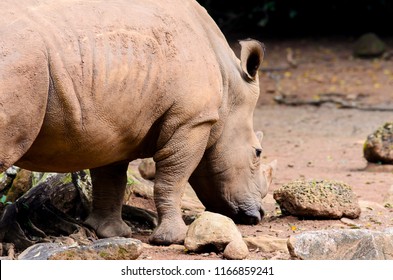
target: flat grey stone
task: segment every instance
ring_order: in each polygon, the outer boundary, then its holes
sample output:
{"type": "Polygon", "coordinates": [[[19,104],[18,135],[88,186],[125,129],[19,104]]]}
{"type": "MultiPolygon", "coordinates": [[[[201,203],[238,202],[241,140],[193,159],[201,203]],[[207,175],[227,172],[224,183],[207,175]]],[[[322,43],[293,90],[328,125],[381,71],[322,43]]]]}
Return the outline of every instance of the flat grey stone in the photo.
{"type": "Polygon", "coordinates": [[[70,259],[84,260],[88,259],[93,260],[120,260],[137,259],[142,252],[143,246],[141,241],[130,238],[115,237],[111,238],[101,239],[94,242],[90,245],[82,246],[75,245],[67,246],[57,243],[41,243],[31,246],[21,253],[18,258],[20,260],[42,260],[55,259],[72,260],[70,259]]]}
{"type": "Polygon", "coordinates": [[[393,260],[393,227],[382,232],[360,229],[336,230],[314,231],[306,232],[296,235],[290,237],[288,243],[288,247],[291,257],[295,259],[312,260],[393,260]]]}

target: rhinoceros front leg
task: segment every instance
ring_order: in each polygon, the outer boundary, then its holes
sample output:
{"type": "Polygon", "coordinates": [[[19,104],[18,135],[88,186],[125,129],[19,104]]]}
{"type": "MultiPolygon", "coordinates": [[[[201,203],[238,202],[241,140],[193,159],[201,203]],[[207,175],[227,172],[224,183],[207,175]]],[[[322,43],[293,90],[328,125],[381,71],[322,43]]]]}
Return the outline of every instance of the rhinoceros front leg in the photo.
{"type": "Polygon", "coordinates": [[[131,228],[122,220],[121,215],[124,194],[127,182],[127,174],[128,162],[125,163],[120,163],[92,169],[90,170],[93,189],[93,199],[92,210],[85,223],[96,231],[97,236],[103,238],[116,236],[131,237],[131,228]]]}
{"type": "Polygon", "coordinates": [[[154,157],[157,169],[155,178],[154,197],[158,215],[158,225],[149,240],[150,243],[159,245],[182,244],[186,236],[187,228],[182,218],[181,205],[181,199],[187,182],[192,173],[200,161],[205,151],[210,131],[211,125],[209,122],[194,126],[184,127],[176,131],[166,143],[163,148],[158,151],[154,157]]]}

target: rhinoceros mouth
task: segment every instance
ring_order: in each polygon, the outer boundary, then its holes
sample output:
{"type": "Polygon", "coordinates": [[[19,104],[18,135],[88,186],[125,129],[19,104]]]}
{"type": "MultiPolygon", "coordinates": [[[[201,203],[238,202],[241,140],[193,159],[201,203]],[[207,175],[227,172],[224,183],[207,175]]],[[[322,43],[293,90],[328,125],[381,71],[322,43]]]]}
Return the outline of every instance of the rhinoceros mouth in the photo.
{"type": "Polygon", "coordinates": [[[255,225],[259,223],[262,219],[264,215],[264,211],[262,209],[258,210],[254,209],[256,210],[250,210],[244,211],[240,210],[235,216],[233,219],[236,222],[234,223],[249,225],[255,225]]]}
{"type": "Polygon", "coordinates": [[[251,225],[255,225],[259,223],[262,219],[264,215],[264,211],[263,209],[259,209],[259,210],[256,208],[252,210],[250,209],[244,210],[240,208],[239,208],[235,211],[231,209],[233,211],[223,211],[223,209],[215,209],[208,207],[205,209],[208,211],[219,213],[229,217],[237,224],[251,225]]]}

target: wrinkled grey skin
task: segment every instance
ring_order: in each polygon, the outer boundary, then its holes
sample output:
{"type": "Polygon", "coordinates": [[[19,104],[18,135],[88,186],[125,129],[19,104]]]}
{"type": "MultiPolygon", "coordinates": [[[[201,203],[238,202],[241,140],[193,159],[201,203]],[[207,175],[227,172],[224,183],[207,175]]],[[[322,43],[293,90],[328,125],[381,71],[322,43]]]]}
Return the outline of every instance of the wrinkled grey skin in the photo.
{"type": "Polygon", "coordinates": [[[91,169],[93,188],[92,211],[86,222],[100,237],[119,236],[131,236],[130,230],[121,219],[121,206],[127,179],[126,172],[129,162],[135,159],[153,156],[157,166],[155,185],[155,200],[160,223],[150,238],[151,243],[162,244],[183,243],[187,228],[182,219],[180,206],[183,189],[188,179],[207,209],[225,214],[240,222],[256,224],[263,216],[261,200],[266,195],[267,186],[260,167],[261,144],[253,130],[252,117],[259,94],[258,75],[257,70],[263,58],[263,47],[258,41],[242,41],[241,59],[236,58],[219,29],[203,8],[193,0],[121,0],[93,1],[71,0],[2,0],[0,4],[0,172],[14,164],[23,168],[37,171],[68,172],[86,169],[91,169]]]}

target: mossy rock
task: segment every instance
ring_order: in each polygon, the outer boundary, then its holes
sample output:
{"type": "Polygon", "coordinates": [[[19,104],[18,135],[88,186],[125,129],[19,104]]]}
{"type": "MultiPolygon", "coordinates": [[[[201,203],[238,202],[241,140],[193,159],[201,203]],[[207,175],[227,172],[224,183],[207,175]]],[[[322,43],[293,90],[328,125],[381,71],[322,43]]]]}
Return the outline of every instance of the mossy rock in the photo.
{"type": "Polygon", "coordinates": [[[366,58],[372,58],[381,56],[386,50],[386,46],[384,42],[375,34],[373,33],[368,33],[363,35],[355,42],[353,50],[353,54],[355,57],[366,58]]]}
{"type": "Polygon", "coordinates": [[[368,162],[374,163],[387,164],[393,164],[393,122],[386,122],[383,126],[379,127],[376,131],[369,135],[366,140],[364,145],[363,152],[364,156],[368,162]]]}
{"type": "Polygon", "coordinates": [[[298,181],[294,181],[284,185],[274,191],[273,196],[279,205],[283,214],[310,218],[337,219],[344,217],[355,219],[359,217],[361,211],[357,199],[350,186],[343,182],[324,180],[314,180],[306,181],[300,180],[298,181]]]}
{"type": "Polygon", "coordinates": [[[14,202],[25,193],[32,187],[32,172],[28,170],[22,169],[20,169],[17,173],[15,178],[13,180],[12,185],[8,191],[7,194],[7,201],[12,202],[14,202]]]}

